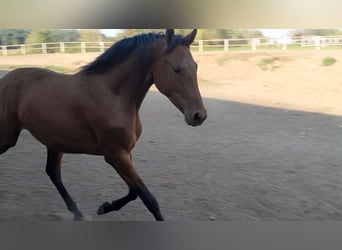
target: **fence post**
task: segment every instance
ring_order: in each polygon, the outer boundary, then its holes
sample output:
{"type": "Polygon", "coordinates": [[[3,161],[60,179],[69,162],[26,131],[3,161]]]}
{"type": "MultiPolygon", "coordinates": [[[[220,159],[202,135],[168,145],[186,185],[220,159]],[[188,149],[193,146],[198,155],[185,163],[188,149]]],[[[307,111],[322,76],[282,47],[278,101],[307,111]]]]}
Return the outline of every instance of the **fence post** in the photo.
{"type": "Polygon", "coordinates": [[[21,54],[23,55],[26,54],[26,48],[25,44],[21,44],[20,46],[21,50],[21,54]]]}
{"type": "Polygon", "coordinates": [[[301,47],[305,47],[306,46],[305,41],[305,40],[302,36],[300,39],[301,47]]]}
{"type": "Polygon", "coordinates": [[[199,40],[199,52],[203,52],[203,40],[199,40]]]}
{"type": "Polygon", "coordinates": [[[104,52],[104,42],[99,42],[100,52],[104,52]]]}
{"type": "Polygon", "coordinates": [[[47,47],[46,43],[42,43],[42,52],[43,54],[47,54],[47,47]]]}
{"type": "Polygon", "coordinates": [[[60,51],[61,53],[65,53],[65,46],[64,42],[60,42],[60,51]]]}
{"type": "Polygon", "coordinates": [[[283,42],[285,43],[282,43],[282,50],[287,50],[287,43],[283,42]]]}
{"type": "Polygon", "coordinates": [[[252,39],[251,42],[251,48],[254,52],[256,50],[257,44],[257,39],[252,39]]]}
{"type": "Polygon", "coordinates": [[[228,39],[224,39],[224,51],[227,51],[225,52],[229,51],[229,40],[228,39]]]}
{"type": "Polygon", "coordinates": [[[2,51],[3,56],[7,56],[8,55],[7,51],[7,47],[3,45],[2,47],[1,45],[2,51]]]}
{"type": "Polygon", "coordinates": [[[315,37],[315,46],[316,50],[320,50],[320,37],[315,37]]]}
{"type": "Polygon", "coordinates": [[[82,53],[86,53],[86,43],[85,42],[81,42],[81,51],[82,53]]]}

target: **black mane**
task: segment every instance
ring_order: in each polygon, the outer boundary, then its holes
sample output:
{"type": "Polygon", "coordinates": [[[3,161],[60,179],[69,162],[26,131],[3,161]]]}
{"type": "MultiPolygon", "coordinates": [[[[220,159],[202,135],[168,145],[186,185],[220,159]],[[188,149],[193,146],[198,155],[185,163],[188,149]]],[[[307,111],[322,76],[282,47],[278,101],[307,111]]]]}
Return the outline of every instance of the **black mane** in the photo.
{"type": "MultiPolygon", "coordinates": [[[[165,38],[165,34],[161,33],[148,33],[146,34],[140,34],[129,38],[125,38],[117,42],[92,62],[86,65],[81,68],[81,72],[87,74],[99,73],[103,73],[107,71],[114,66],[119,64],[125,60],[134,51],[139,48],[142,48],[148,45],[154,41],[158,39],[165,38]]],[[[170,52],[176,47],[181,44],[182,45],[188,46],[184,38],[178,35],[173,37],[173,40],[166,52],[170,52]]]]}

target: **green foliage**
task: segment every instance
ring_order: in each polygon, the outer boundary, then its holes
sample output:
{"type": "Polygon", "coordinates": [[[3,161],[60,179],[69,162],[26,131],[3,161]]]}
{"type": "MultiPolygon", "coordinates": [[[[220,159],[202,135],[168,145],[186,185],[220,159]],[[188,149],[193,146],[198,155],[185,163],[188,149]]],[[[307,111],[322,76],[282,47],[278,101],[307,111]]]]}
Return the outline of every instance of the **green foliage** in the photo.
{"type": "Polygon", "coordinates": [[[80,32],[79,33],[80,37],[79,36],[79,41],[84,42],[97,42],[102,41],[102,37],[103,38],[99,31],[100,30],[94,29],[82,29],[78,31],[80,32]]]}
{"type": "Polygon", "coordinates": [[[161,32],[165,32],[165,29],[125,29],[120,33],[116,35],[118,36],[114,37],[118,40],[140,34],[145,33],[153,32],[157,33],[161,32]]]}
{"type": "Polygon", "coordinates": [[[325,57],[322,62],[323,67],[324,66],[328,66],[332,65],[338,61],[334,58],[332,57],[325,57]]]}
{"type": "Polygon", "coordinates": [[[44,43],[51,42],[51,30],[46,29],[44,30],[32,30],[28,36],[27,37],[25,41],[26,44],[40,43],[44,43]]]}
{"type": "Polygon", "coordinates": [[[199,29],[198,32],[196,39],[199,40],[223,39],[239,39],[255,37],[263,37],[262,33],[258,31],[245,30],[231,29],[199,29]]]}
{"type": "MultiPolygon", "coordinates": [[[[241,38],[262,37],[263,37],[262,33],[258,31],[254,30],[250,30],[224,29],[198,29],[196,39],[199,40],[223,39],[241,38]]],[[[128,37],[139,34],[143,33],[154,32],[165,32],[165,29],[127,29],[122,32],[123,33],[118,34],[117,39],[122,39],[120,38],[128,37]]],[[[193,30],[191,29],[175,29],[175,34],[179,34],[184,36],[188,34],[193,30]]]]}
{"type": "Polygon", "coordinates": [[[0,29],[0,45],[7,45],[22,44],[25,42],[26,38],[30,31],[25,29],[0,29]]]}
{"type": "Polygon", "coordinates": [[[51,42],[70,42],[79,41],[80,35],[80,33],[76,30],[62,30],[58,29],[60,30],[51,30],[50,34],[49,34],[51,42]]]}
{"type": "Polygon", "coordinates": [[[336,29],[304,29],[300,30],[295,30],[291,32],[292,36],[296,37],[303,36],[327,36],[342,35],[342,30],[336,29]]]}
{"type": "Polygon", "coordinates": [[[75,30],[57,30],[47,29],[43,29],[41,30],[32,30],[28,35],[25,41],[26,44],[39,43],[60,42],[67,42],[78,41],[80,37],[79,31],[75,30]]]}

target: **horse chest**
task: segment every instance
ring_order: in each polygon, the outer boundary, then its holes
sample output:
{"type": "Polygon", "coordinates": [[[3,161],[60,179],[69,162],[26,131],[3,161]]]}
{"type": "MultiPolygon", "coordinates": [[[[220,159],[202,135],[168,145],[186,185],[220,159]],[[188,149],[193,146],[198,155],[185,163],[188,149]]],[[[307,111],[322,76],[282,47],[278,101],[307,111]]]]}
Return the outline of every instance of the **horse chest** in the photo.
{"type": "Polygon", "coordinates": [[[113,119],[107,121],[103,126],[99,126],[96,128],[97,132],[100,136],[99,135],[100,140],[106,148],[109,144],[111,148],[119,146],[126,150],[131,150],[141,135],[142,129],[141,123],[138,114],[134,114],[126,117],[124,116],[119,120],[117,120],[117,117],[112,117],[113,119]]]}

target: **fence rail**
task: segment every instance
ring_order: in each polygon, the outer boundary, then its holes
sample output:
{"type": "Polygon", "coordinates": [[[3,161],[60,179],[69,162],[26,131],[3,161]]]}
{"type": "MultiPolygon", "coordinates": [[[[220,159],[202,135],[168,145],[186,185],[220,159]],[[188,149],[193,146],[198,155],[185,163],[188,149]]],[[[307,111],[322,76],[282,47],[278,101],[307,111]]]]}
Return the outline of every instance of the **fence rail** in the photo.
{"type": "Polygon", "coordinates": [[[13,55],[37,54],[58,53],[77,53],[98,52],[102,52],[113,44],[109,42],[60,42],[58,43],[41,43],[31,44],[9,45],[2,45],[0,48],[0,55],[4,56],[13,55]]]}
{"type": "MultiPolygon", "coordinates": [[[[318,37],[306,37],[286,39],[257,38],[247,39],[226,39],[204,40],[196,40],[191,46],[191,50],[200,52],[209,51],[236,51],[251,50],[253,51],[261,49],[277,49],[281,50],[298,49],[305,49],[309,48],[318,50],[326,48],[342,48],[342,36],[334,37],[318,37]]],[[[109,48],[114,43],[110,42],[60,42],[56,43],[42,43],[30,44],[4,45],[0,46],[0,56],[35,54],[62,53],[77,53],[98,52],[102,52],[109,48]]]]}

